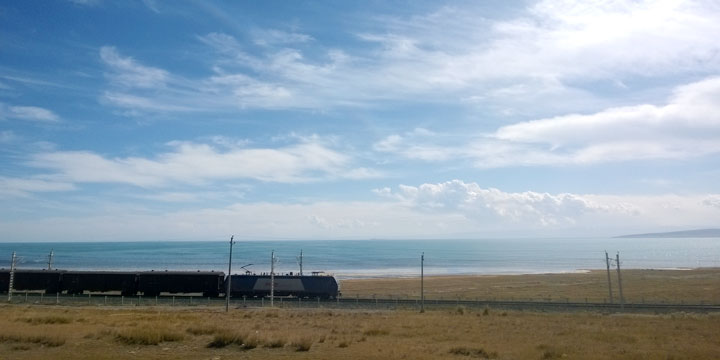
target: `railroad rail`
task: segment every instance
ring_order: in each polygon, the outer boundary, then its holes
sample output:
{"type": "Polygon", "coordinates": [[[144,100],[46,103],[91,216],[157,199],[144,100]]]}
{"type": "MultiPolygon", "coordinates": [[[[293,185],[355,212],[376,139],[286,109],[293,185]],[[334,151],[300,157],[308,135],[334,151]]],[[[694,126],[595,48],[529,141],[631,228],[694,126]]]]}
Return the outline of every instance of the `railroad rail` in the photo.
{"type": "MultiPolygon", "coordinates": [[[[543,312],[588,312],[611,313],[649,313],[658,314],[682,312],[691,313],[707,313],[720,312],[720,304],[648,303],[629,303],[623,304],[611,303],[558,301],[472,300],[426,299],[424,308],[428,310],[455,310],[461,307],[471,310],[479,310],[483,309],[543,312]]],[[[200,294],[188,295],[130,296],[97,294],[73,295],[56,294],[48,295],[40,293],[27,292],[15,294],[11,303],[20,304],[78,306],[128,306],[225,307],[225,297],[205,297],[200,294]]],[[[317,309],[397,310],[420,310],[420,299],[380,298],[340,298],[336,299],[281,297],[275,297],[274,304],[276,308],[294,309],[298,308],[317,309]]],[[[270,306],[270,297],[232,297],[231,308],[265,308],[270,306]]]]}

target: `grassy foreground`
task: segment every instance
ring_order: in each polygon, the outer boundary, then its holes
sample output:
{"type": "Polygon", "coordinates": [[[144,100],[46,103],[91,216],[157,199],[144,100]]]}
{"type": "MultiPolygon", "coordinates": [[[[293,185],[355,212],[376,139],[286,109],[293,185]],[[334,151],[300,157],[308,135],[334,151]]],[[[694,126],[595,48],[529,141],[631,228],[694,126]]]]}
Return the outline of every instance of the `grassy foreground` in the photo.
{"type": "MultiPolygon", "coordinates": [[[[419,313],[414,311],[324,310],[312,309],[234,309],[229,313],[210,307],[149,307],[73,306],[0,304],[0,359],[283,359],[563,359],[720,359],[720,314],[612,315],[587,312],[569,314],[507,311],[456,307],[419,313]]],[[[601,301],[607,296],[606,275],[599,270],[588,273],[503,276],[426,277],[425,288],[428,298],[566,299],[601,301]]],[[[683,271],[623,270],[625,296],[631,301],[651,301],[720,303],[720,269],[700,269],[683,271]]],[[[419,279],[346,280],[342,283],[344,296],[419,297],[419,279]]]]}
{"type": "Polygon", "coordinates": [[[470,310],[461,307],[423,313],[400,311],[235,309],[228,314],[216,309],[186,308],[159,308],[145,309],[2,305],[0,309],[0,359],[251,359],[338,359],[620,359],[720,359],[720,315],[605,315],[592,313],[556,314],[470,310]]]}
{"type": "MultiPolygon", "coordinates": [[[[425,278],[425,294],[428,299],[462,299],[537,300],[541,299],[601,302],[608,300],[607,272],[599,270],[594,270],[584,273],[542,274],[524,275],[434,276],[425,278]]],[[[625,300],[631,302],[663,302],[720,304],[720,268],[702,268],[689,270],[622,270],[622,279],[625,300]]],[[[389,279],[372,279],[346,280],[341,283],[343,295],[347,297],[383,297],[420,298],[420,278],[389,279]]],[[[618,301],[617,273],[612,271],[613,296],[618,301]]]]}

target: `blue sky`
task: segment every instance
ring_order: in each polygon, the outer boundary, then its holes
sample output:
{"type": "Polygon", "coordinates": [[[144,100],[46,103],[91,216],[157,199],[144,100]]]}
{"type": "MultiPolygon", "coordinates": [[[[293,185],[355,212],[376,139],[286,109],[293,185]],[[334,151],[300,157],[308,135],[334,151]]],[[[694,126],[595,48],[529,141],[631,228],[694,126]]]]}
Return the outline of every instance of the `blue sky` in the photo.
{"type": "Polygon", "coordinates": [[[593,236],[718,226],[720,207],[720,6],[714,1],[609,1],[592,4],[571,1],[465,2],[411,1],[321,2],[122,1],[81,0],[45,2],[19,1],[0,4],[0,241],[220,240],[233,233],[240,239],[318,239],[593,236]]]}

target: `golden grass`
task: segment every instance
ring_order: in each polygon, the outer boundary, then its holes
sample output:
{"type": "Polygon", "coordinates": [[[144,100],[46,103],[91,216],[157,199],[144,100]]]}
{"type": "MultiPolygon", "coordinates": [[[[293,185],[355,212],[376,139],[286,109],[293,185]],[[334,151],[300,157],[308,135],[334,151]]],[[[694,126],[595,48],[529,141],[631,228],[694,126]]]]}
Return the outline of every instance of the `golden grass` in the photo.
{"type": "MultiPolygon", "coordinates": [[[[607,276],[605,271],[593,270],[586,273],[515,275],[443,276],[425,276],[424,287],[426,299],[501,300],[526,300],[579,301],[602,302],[608,300],[607,276]]],[[[690,270],[622,270],[624,296],[627,302],[662,302],[709,303],[720,304],[720,268],[703,268],[690,270]]],[[[420,299],[420,282],[419,278],[358,279],[341,281],[341,288],[344,297],[383,298],[420,299]]],[[[612,275],[613,293],[616,303],[618,298],[617,275],[613,270],[612,275]]]]}
{"type": "Polygon", "coordinates": [[[44,324],[69,324],[72,320],[66,317],[58,316],[46,316],[42,317],[17,318],[16,321],[22,321],[31,324],[35,325],[44,324]]]}
{"type": "Polygon", "coordinates": [[[185,338],[183,334],[167,328],[149,327],[124,329],[117,332],[116,331],[115,338],[118,342],[130,345],[157,345],[163,342],[168,342],[181,341],[185,338]]]}
{"type": "Polygon", "coordinates": [[[89,359],[160,358],[189,359],[232,358],[273,359],[277,358],[314,359],[568,359],[720,359],[720,314],[606,315],[595,313],[540,313],[487,310],[470,308],[430,310],[422,314],[412,311],[315,310],[301,309],[234,309],[229,313],[210,308],[131,308],[0,305],[0,359],[39,359],[56,358],[89,359]],[[62,317],[71,320],[67,323],[17,321],[17,319],[62,317]]]}

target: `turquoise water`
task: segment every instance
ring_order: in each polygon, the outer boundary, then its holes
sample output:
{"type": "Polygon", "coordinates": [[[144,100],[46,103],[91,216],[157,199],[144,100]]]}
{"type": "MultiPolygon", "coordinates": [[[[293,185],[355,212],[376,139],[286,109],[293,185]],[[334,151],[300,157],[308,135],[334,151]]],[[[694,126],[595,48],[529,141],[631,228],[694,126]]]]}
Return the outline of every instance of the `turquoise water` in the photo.
{"type": "MultiPolygon", "coordinates": [[[[374,240],[352,241],[237,241],[233,249],[233,272],[241,272],[240,267],[249,264],[248,268],[257,273],[269,271],[271,250],[275,250],[278,259],[277,272],[298,272],[297,255],[304,250],[304,272],[324,271],[342,278],[415,276],[419,274],[420,254],[425,252],[425,273],[431,275],[454,274],[504,274],[566,272],[605,268],[604,251],[608,251],[612,257],[620,251],[622,268],[675,268],[720,267],[720,238],[660,239],[629,239],[592,238],[588,239],[489,239],[467,240],[374,240]]],[[[0,243],[0,267],[8,268],[13,250],[18,254],[20,268],[38,269],[47,267],[47,256],[52,249],[55,253],[54,268],[80,270],[204,270],[227,271],[229,246],[228,242],[100,242],[94,243],[0,243]]]]}

